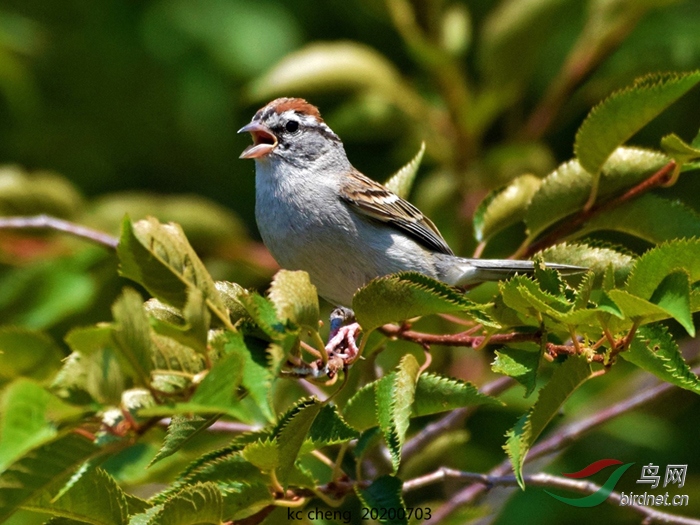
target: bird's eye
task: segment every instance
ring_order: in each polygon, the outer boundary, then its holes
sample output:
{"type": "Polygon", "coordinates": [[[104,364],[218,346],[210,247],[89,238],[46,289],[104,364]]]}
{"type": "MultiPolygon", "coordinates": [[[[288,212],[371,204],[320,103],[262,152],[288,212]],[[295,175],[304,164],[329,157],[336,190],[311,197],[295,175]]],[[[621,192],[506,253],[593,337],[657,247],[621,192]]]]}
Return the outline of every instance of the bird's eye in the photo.
{"type": "Polygon", "coordinates": [[[287,132],[293,133],[297,131],[299,128],[299,124],[298,122],[294,120],[290,120],[285,124],[285,128],[287,132]]]}

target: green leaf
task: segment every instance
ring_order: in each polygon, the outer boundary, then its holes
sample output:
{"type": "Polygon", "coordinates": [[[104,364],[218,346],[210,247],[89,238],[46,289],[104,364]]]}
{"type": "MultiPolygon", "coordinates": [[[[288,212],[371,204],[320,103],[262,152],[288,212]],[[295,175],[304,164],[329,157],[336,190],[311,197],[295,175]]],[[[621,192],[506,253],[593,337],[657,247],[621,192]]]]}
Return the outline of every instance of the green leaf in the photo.
{"type": "Polygon", "coordinates": [[[700,130],[698,130],[690,145],[694,148],[700,148],[700,130]]]}
{"type": "Polygon", "coordinates": [[[313,441],[315,447],[318,448],[325,446],[343,443],[359,437],[359,433],[354,428],[350,427],[340,415],[335,405],[324,405],[315,419],[309,431],[308,437],[313,441]]]}
{"type": "Polygon", "coordinates": [[[648,325],[639,328],[628,350],[620,354],[624,359],[668,382],[700,395],[700,379],[691,370],[683,358],[677,345],[666,328],[660,325],[648,325]]]}
{"type": "Polygon", "coordinates": [[[557,297],[545,292],[536,283],[526,276],[516,276],[507,281],[499,283],[499,287],[504,303],[511,308],[527,316],[531,316],[537,318],[540,313],[548,314],[557,320],[560,315],[570,311],[572,305],[565,298],[557,297]]]}
{"type": "MultiPolygon", "coordinates": [[[[130,516],[129,525],[147,525],[151,518],[162,509],[162,505],[156,505],[144,510],[140,513],[130,516]]],[[[54,525],[50,522],[44,525],[54,525]]],[[[57,525],[63,525],[60,521],[57,525]]],[[[66,525],[74,525],[71,523],[67,523],[66,525]]]]}
{"type": "Polygon", "coordinates": [[[696,282],[700,280],[700,239],[680,239],[656,247],[643,254],[638,260],[628,279],[625,289],[632,294],[648,300],[666,276],[680,269],[684,270],[688,273],[690,282],[696,282]]]}
{"type": "MultiPolygon", "coordinates": [[[[105,249],[94,247],[86,247],[61,256],[46,253],[40,254],[32,248],[33,255],[31,264],[14,264],[4,270],[0,276],[0,317],[4,318],[4,323],[34,329],[48,329],[86,311],[98,300],[100,275],[111,274],[112,270],[107,268],[112,264],[105,249]]],[[[46,247],[63,245],[63,244],[50,245],[42,244],[46,247]]]]}
{"type": "MultiPolygon", "coordinates": [[[[394,513],[387,513],[384,519],[379,518],[379,522],[394,525],[408,525],[406,506],[402,497],[402,481],[394,476],[384,475],[374,480],[368,488],[364,489],[360,489],[358,484],[355,485],[355,491],[365,508],[372,509],[396,509],[394,513]],[[390,514],[396,516],[394,519],[389,518],[390,514]]],[[[380,511],[380,515],[385,514],[380,511]]]]}
{"type": "Polygon", "coordinates": [[[240,320],[248,316],[247,311],[239,299],[240,295],[245,294],[245,289],[238,284],[225,281],[216,281],[215,286],[221,297],[229,313],[229,317],[232,324],[234,324],[240,320]]]}
{"type": "Polygon", "coordinates": [[[210,327],[211,315],[204,302],[201,291],[191,287],[188,291],[188,299],[182,311],[153,298],[144,303],[144,309],[148,316],[152,327],[157,333],[173,339],[201,354],[205,354],[207,350],[207,341],[208,331],[210,327]]]}
{"type": "Polygon", "coordinates": [[[402,198],[407,199],[410,194],[412,188],[426,148],[425,141],[423,141],[417,154],[412,159],[389,178],[384,184],[387,188],[395,193],[402,198]]]}
{"type": "MultiPolygon", "coordinates": [[[[381,431],[378,426],[374,426],[363,432],[357,442],[357,443],[352,452],[357,462],[361,461],[365,453],[366,452],[378,444],[382,438],[381,431]]],[[[376,414],[375,416],[375,425],[376,425],[376,414]]]]}
{"type": "Polygon", "coordinates": [[[258,327],[272,340],[278,340],[286,334],[285,326],[277,314],[275,306],[270,300],[263,297],[259,293],[246,291],[239,298],[249,315],[258,327]]]}
{"type": "Polygon", "coordinates": [[[645,194],[633,200],[625,202],[609,211],[597,215],[585,223],[582,229],[577,232],[577,237],[583,237],[594,231],[607,230],[623,232],[645,240],[653,244],[658,244],[680,238],[687,237],[700,236],[700,215],[691,208],[678,201],[673,201],[651,194],[645,194]]]}
{"type": "MultiPolygon", "coordinates": [[[[492,397],[483,394],[471,383],[430,373],[423,373],[419,377],[416,385],[411,417],[415,417],[447,411],[466,406],[489,405],[501,405],[500,401],[492,397]]],[[[352,427],[362,431],[378,426],[376,392],[377,383],[384,378],[360,388],[348,401],[343,412],[345,419],[352,427]]],[[[385,377],[393,376],[393,373],[385,377]]]]}
{"type": "Polygon", "coordinates": [[[413,317],[441,313],[455,312],[469,310],[477,310],[481,307],[466,299],[462,293],[440,282],[420,274],[411,272],[404,272],[374,279],[355,294],[352,305],[358,322],[367,333],[387,323],[405,320],[413,317]]]}
{"type": "Polygon", "coordinates": [[[217,414],[206,418],[195,415],[185,415],[187,416],[175,415],[170,421],[165,438],[161,447],[149,464],[149,467],[161,460],[173,454],[179,450],[187,443],[200,433],[205,430],[221,416],[217,414]]]}
{"type": "Polygon", "coordinates": [[[202,353],[206,353],[207,349],[207,344],[208,332],[210,328],[211,315],[205,304],[203,294],[199,288],[189,288],[185,305],[182,311],[183,316],[186,322],[191,338],[200,344],[193,347],[202,353]]]}
{"type": "Polygon", "coordinates": [[[551,267],[547,267],[541,256],[536,256],[534,260],[534,269],[533,276],[540,289],[547,294],[564,299],[566,287],[566,284],[559,273],[551,267]]]}
{"type": "Polygon", "coordinates": [[[362,431],[378,426],[376,403],[376,393],[375,388],[377,380],[361,387],[347,402],[343,410],[343,415],[348,424],[354,428],[362,431]]]}
{"type": "Polygon", "coordinates": [[[415,392],[415,398],[412,408],[412,417],[416,417],[443,412],[467,406],[490,405],[499,406],[503,404],[497,399],[480,392],[476,386],[471,383],[457,379],[449,378],[435,374],[422,373],[419,377],[415,392]]]}
{"type": "Polygon", "coordinates": [[[165,502],[162,507],[146,524],[151,525],[203,525],[208,524],[221,525],[223,518],[223,497],[220,491],[214,483],[197,483],[196,485],[184,488],[165,502]]]}
{"type": "Polygon", "coordinates": [[[244,361],[243,368],[243,374],[241,382],[265,417],[270,422],[274,421],[275,417],[271,399],[272,385],[274,377],[270,371],[268,370],[264,361],[260,362],[256,359],[252,350],[247,347],[242,335],[238,332],[227,332],[223,350],[227,353],[234,353],[242,357],[244,361]]]}
{"type": "Polygon", "coordinates": [[[153,355],[154,351],[151,336],[150,325],[143,309],[143,301],[140,295],[133,289],[125,288],[113,306],[112,311],[115,321],[112,336],[122,358],[122,363],[130,368],[133,373],[139,380],[141,385],[149,385],[151,381],[150,373],[153,369],[153,355]]]}
{"type": "Polygon", "coordinates": [[[700,158],[700,150],[686,143],[674,133],[662,137],[661,141],[661,145],[668,156],[672,158],[680,165],[684,164],[693,160],[700,158]]]}
{"type": "Polygon", "coordinates": [[[420,366],[413,354],[405,354],[395,372],[379,380],[375,385],[377,418],[391,455],[394,472],[398,470],[401,457],[401,452],[409,425],[412,408],[415,398],[416,385],[420,371],[420,366]]]}
{"type": "Polygon", "coordinates": [[[327,92],[331,89],[354,90],[366,89],[379,92],[388,96],[393,97],[397,91],[403,91],[402,80],[394,65],[383,56],[367,46],[347,41],[329,43],[314,43],[288,55],[260,78],[256,79],[249,89],[249,97],[255,100],[267,100],[279,95],[302,92],[306,93],[327,92]]]}
{"type": "Polygon", "coordinates": [[[152,334],[154,349],[154,365],[152,385],[155,389],[175,396],[184,394],[192,385],[192,378],[206,369],[206,359],[205,355],[198,353],[190,346],[185,345],[175,338],[166,337],[159,334],[152,334]]]}
{"type": "Polygon", "coordinates": [[[44,380],[61,368],[61,361],[64,356],[62,351],[48,335],[19,327],[3,326],[0,330],[0,384],[21,376],[29,377],[39,380],[44,380]]]}
{"type": "Polygon", "coordinates": [[[533,406],[516,424],[512,429],[507,432],[507,443],[503,446],[512,462],[514,473],[520,487],[524,490],[524,484],[522,470],[526,455],[538,437],[571,394],[591,376],[590,366],[584,357],[578,356],[569,356],[566,361],[555,370],[549,382],[540,390],[537,401],[533,406]]]}
{"type": "Polygon", "coordinates": [[[223,409],[228,409],[236,401],[236,392],[241,382],[243,375],[244,360],[241,356],[235,353],[231,353],[226,355],[214,364],[197,388],[191,400],[192,403],[214,408],[219,407],[223,409]]]}
{"type": "Polygon", "coordinates": [[[3,389],[0,407],[0,471],[4,470],[6,466],[34,448],[55,438],[57,434],[56,422],[65,416],[76,415],[80,413],[80,409],[67,405],[37,384],[27,379],[19,379],[3,389]]]}
{"type": "Polygon", "coordinates": [[[266,507],[273,504],[274,500],[266,483],[258,481],[251,483],[241,483],[239,487],[227,489],[224,493],[224,516],[235,521],[251,516],[266,507]]]}
{"type": "MultiPolygon", "coordinates": [[[[584,169],[578,160],[572,160],[560,166],[545,178],[531,200],[525,215],[525,221],[530,239],[534,239],[552,225],[584,208],[594,186],[594,176],[584,169]]],[[[668,158],[660,153],[637,148],[622,147],[612,151],[602,168],[599,193],[600,198],[618,194],[630,187],[648,178],[668,163],[668,158]]]]}
{"type": "Polygon", "coordinates": [[[594,280],[595,286],[600,286],[607,268],[612,268],[615,283],[620,286],[625,282],[635,263],[635,259],[631,256],[610,248],[594,247],[581,243],[562,243],[546,249],[540,253],[543,259],[548,262],[581,266],[589,269],[596,276],[594,280]]]}
{"type": "Polygon", "coordinates": [[[48,487],[63,480],[82,463],[98,452],[98,448],[90,441],[81,436],[72,433],[63,436],[56,440],[42,445],[30,451],[10,466],[0,474],[0,523],[6,519],[30,499],[48,487]]]}
{"type": "Polygon", "coordinates": [[[684,327],[691,337],[695,337],[695,329],[692,316],[690,297],[690,285],[687,273],[683,271],[678,271],[668,275],[659,285],[652,295],[650,301],[663,309],[667,312],[684,327]]]}
{"type": "Polygon", "coordinates": [[[123,220],[121,239],[116,251],[120,261],[120,274],[142,285],[155,297],[182,310],[187,301],[189,289],[194,287],[201,291],[207,305],[219,319],[228,318],[224,302],[204,265],[188,242],[180,226],[173,224],[162,224],[152,217],[132,224],[128,217],[123,220]]]}
{"type": "MultiPolygon", "coordinates": [[[[650,322],[668,318],[670,314],[660,307],[647,300],[640,298],[622,290],[615,289],[607,291],[607,297],[612,300],[624,317],[640,322],[650,322]]],[[[602,300],[600,308],[607,306],[602,300]]]]}
{"type": "Polygon", "coordinates": [[[29,173],[14,165],[0,166],[0,216],[27,216],[43,214],[69,219],[75,216],[83,207],[82,198],[75,186],[66,178],[54,173],[46,171],[40,171],[29,173]]]}
{"type": "Polygon", "coordinates": [[[637,79],[632,86],[616,92],[592,109],[577,133],[574,148],[576,156],[584,169],[594,176],[598,174],[610,155],[643,127],[700,81],[700,71],[682,74],[653,74],[637,79]]]}
{"type": "Polygon", "coordinates": [[[64,366],[55,378],[52,387],[57,394],[69,401],[78,404],[86,405],[95,401],[102,404],[114,405],[120,402],[122,393],[126,387],[126,377],[121,368],[115,350],[110,347],[100,349],[88,355],[84,355],[78,352],[73,352],[65,359],[64,366]]]}
{"type": "Polygon", "coordinates": [[[179,491],[194,484],[206,482],[215,482],[222,491],[226,492],[238,490],[246,484],[265,483],[269,482],[269,476],[262,474],[260,469],[244,459],[239,452],[248,443],[265,438],[264,434],[260,432],[238,436],[232,444],[224,448],[202,455],[190,464],[174,483],[160,493],[151,498],[151,502],[158,504],[164,503],[179,491]]]}
{"type": "Polygon", "coordinates": [[[535,390],[540,357],[539,348],[535,345],[528,345],[528,349],[505,347],[495,352],[496,357],[491,367],[493,372],[503,374],[513,378],[525,387],[526,392],[524,397],[528,397],[535,390]],[[530,350],[529,348],[535,346],[535,351],[530,350]]]}
{"type": "Polygon", "coordinates": [[[277,477],[282,484],[286,484],[295,462],[313,424],[322,407],[321,403],[314,399],[299,401],[281,420],[274,436],[278,443],[279,449],[280,465],[277,470],[277,477]]]}
{"type": "Polygon", "coordinates": [[[35,511],[47,513],[61,517],[69,518],[95,525],[125,525],[128,521],[129,512],[126,495],[111,476],[99,467],[88,471],[75,482],[70,489],[56,499],[50,492],[44,491],[22,507],[35,511]]]}
{"type": "Polygon", "coordinates": [[[271,301],[255,292],[247,292],[240,296],[241,305],[243,304],[255,326],[249,331],[251,323],[246,323],[243,327],[244,333],[252,332],[257,339],[269,338],[272,342],[266,349],[267,363],[266,363],[269,374],[274,378],[279,373],[287,358],[289,352],[297,345],[299,338],[299,332],[297,328],[285,326],[277,316],[274,306],[271,301]]]}
{"type": "Polygon", "coordinates": [[[608,292],[603,291],[601,295],[597,309],[601,311],[616,317],[620,319],[624,319],[625,317],[618,305],[609,297],[608,292]]]}
{"type": "Polygon", "coordinates": [[[542,183],[542,179],[530,174],[526,174],[513,179],[507,186],[491,191],[476,209],[473,220],[474,224],[474,234],[477,242],[485,242],[497,233],[510,226],[524,220],[531,199],[542,183]]]}
{"type": "MultiPolygon", "coordinates": [[[[106,323],[101,323],[93,326],[74,328],[69,331],[65,338],[65,341],[73,352],[88,356],[101,350],[105,347],[109,346],[114,347],[112,336],[113,327],[106,323]]],[[[120,308],[120,311],[124,308],[120,308]]]]}
{"type": "MultiPolygon", "coordinates": [[[[288,480],[290,486],[314,490],[320,485],[319,481],[311,470],[298,462],[293,469],[288,480]]],[[[308,447],[311,451],[314,445],[310,445],[308,441],[304,448],[308,447]]]]}
{"type": "Polygon", "coordinates": [[[273,279],[268,295],[274,305],[279,319],[291,321],[297,325],[318,331],[320,316],[318,298],[316,287],[310,281],[308,273],[300,271],[279,270],[273,279]]]}
{"type": "Polygon", "coordinates": [[[264,472],[268,472],[280,466],[280,453],[278,444],[276,440],[265,439],[250,443],[243,449],[241,453],[244,458],[264,472]]]}

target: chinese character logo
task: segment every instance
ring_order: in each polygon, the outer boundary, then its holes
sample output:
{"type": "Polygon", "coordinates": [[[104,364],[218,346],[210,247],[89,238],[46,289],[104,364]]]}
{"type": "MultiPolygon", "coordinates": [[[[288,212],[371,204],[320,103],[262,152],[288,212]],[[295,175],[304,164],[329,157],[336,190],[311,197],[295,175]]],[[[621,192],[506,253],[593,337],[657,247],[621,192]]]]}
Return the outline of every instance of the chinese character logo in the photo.
{"type": "MultiPolygon", "coordinates": [[[[665,487],[670,484],[677,484],[679,489],[684,486],[687,469],[687,465],[668,464],[666,468],[663,487],[665,487]]],[[[643,466],[640,478],[636,483],[641,484],[643,483],[650,484],[652,488],[657,488],[660,482],[659,467],[650,463],[649,465],[643,466]]]]}
{"type": "Polygon", "coordinates": [[[643,466],[642,471],[640,478],[635,482],[639,484],[641,483],[650,484],[653,489],[657,488],[660,480],[660,476],[658,475],[659,467],[651,464],[647,465],[648,466],[643,466]]]}
{"type": "MultiPolygon", "coordinates": [[[[579,471],[574,473],[566,473],[562,475],[570,478],[579,479],[585,478],[591,476],[608,467],[614,465],[621,465],[614,470],[602,486],[594,493],[578,498],[570,498],[558,495],[546,490],[545,492],[556,499],[566,504],[578,507],[593,507],[598,505],[605,501],[613,490],[621,477],[634,463],[628,463],[623,465],[621,461],[614,459],[602,459],[591,464],[579,471]]],[[[656,471],[651,473],[651,478],[644,483],[653,483],[655,480],[658,485],[658,467],[656,467],[656,471]]],[[[683,473],[683,481],[685,477],[685,470],[683,473]]],[[[643,471],[643,480],[644,479],[644,469],[643,471]]],[[[667,477],[669,476],[667,468],[667,477]]]]}

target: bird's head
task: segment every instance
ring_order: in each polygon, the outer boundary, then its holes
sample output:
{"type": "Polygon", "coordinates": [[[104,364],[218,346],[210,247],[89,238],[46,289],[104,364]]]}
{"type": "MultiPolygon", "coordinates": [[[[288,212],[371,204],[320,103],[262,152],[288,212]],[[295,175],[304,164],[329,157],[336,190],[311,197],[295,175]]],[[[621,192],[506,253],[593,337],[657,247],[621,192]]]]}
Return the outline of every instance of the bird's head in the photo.
{"type": "Polygon", "coordinates": [[[325,124],[317,108],[305,100],[298,98],[278,98],[257,111],[250,123],[240,129],[238,133],[249,132],[253,139],[253,144],[245,149],[239,157],[245,159],[268,160],[274,158],[283,159],[296,164],[308,162],[325,153],[330,147],[343,146],[338,136],[325,124]]]}

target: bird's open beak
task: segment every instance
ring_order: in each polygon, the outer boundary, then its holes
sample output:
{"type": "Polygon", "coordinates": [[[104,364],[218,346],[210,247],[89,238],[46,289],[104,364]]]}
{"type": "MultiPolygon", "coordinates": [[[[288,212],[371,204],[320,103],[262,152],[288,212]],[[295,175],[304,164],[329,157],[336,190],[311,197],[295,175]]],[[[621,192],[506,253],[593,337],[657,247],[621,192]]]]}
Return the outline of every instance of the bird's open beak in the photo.
{"type": "Polygon", "coordinates": [[[238,133],[249,132],[252,136],[254,143],[246,148],[242,153],[239,158],[244,159],[256,159],[264,156],[270,153],[278,144],[277,139],[267,127],[257,122],[251,122],[239,130],[238,133]]]}

